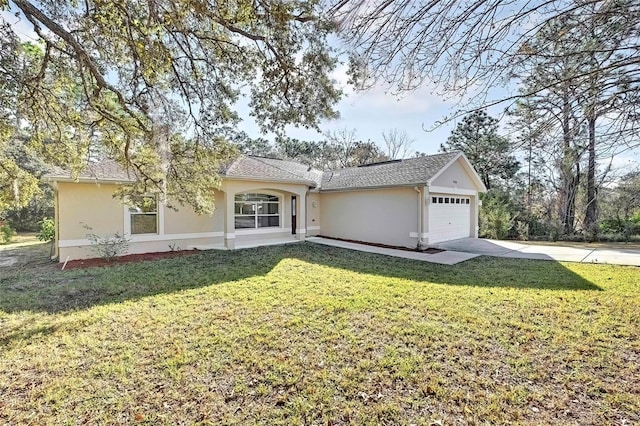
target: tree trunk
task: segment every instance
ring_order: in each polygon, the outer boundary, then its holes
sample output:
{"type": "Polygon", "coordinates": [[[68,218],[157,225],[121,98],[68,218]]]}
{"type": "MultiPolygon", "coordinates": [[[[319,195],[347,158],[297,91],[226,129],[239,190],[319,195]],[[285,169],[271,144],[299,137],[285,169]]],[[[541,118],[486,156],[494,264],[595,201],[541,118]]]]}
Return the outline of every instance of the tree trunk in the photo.
{"type": "Polygon", "coordinates": [[[587,201],[584,226],[585,224],[585,229],[588,229],[597,223],[597,209],[596,186],[595,180],[596,176],[596,141],[595,130],[596,118],[592,115],[588,120],[589,143],[588,150],[587,190],[587,201]]]}
{"type": "Polygon", "coordinates": [[[572,144],[573,136],[571,130],[571,107],[567,93],[566,93],[563,102],[562,122],[563,140],[562,155],[560,167],[561,184],[559,190],[560,205],[559,212],[560,223],[565,234],[570,234],[574,232],[575,222],[575,203],[579,179],[579,159],[572,149],[572,144]],[[577,169],[574,174],[574,167],[577,169]]]}

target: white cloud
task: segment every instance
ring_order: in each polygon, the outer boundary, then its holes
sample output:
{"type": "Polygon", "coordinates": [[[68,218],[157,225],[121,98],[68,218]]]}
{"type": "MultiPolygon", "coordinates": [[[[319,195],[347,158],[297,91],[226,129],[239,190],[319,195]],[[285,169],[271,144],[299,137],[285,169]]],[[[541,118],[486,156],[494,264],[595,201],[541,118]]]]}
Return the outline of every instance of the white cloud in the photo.
{"type": "Polygon", "coordinates": [[[31,23],[21,15],[16,15],[16,12],[12,10],[13,11],[0,11],[0,20],[9,24],[18,37],[23,41],[34,41],[39,39],[38,35],[35,32],[31,23]]]}

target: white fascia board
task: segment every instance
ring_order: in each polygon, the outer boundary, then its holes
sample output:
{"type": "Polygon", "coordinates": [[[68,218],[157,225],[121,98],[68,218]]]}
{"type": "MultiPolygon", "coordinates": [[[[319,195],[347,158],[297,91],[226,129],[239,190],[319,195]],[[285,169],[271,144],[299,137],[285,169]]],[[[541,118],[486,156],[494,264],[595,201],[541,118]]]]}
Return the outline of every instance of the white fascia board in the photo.
{"type": "Polygon", "coordinates": [[[429,186],[429,194],[432,195],[438,193],[448,194],[461,195],[466,195],[473,196],[477,194],[477,191],[473,190],[458,188],[449,187],[433,186],[429,186]]]}

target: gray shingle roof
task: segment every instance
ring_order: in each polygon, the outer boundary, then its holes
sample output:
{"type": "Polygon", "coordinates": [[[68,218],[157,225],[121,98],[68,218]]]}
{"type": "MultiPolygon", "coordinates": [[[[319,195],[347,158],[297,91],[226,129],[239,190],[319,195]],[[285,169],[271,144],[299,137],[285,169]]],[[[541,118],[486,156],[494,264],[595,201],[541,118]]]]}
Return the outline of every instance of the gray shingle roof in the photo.
{"type": "MultiPolygon", "coordinates": [[[[77,176],[78,180],[112,181],[123,182],[131,182],[135,181],[135,175],[126,170],[116,162],[112,160],[104,160],[97,162],[89,162],[77,176]]],[[[52,167],[50,171],[44,175],[45,178],[54,179],[62,179],[66,180],[73,179],[72,173],[59,167],[52,167]]]]}
{"type": "Polygon", "coordinates": [[[321,184],[321,190],[338,190],[411,185],[424,184],[447,164],[460,154],[459,152],[451,152],[401,160],[397,160],[364,166],[336,170],[324,172],[321,184]]]}
{"type": "MultiPolygon", "coordinates": [[[[231,162],[221,173],[228,178],[249,179],[301,183],[327,191],[396,186],[423,185],[432,177],[459,154],[459,152],[450,152],[409,159],[389,161],[365,166],[348,168],[322,172],[295,161],[243,155],[231,162]]],[[[79,180],[132,182],[136,179],[134,173],[129,173],[113,160],[105,160],[100,162],[90,163],[78,176],[79,180]]],[[[44,177],[51,179],[72,179],[72,173],[56,167],[44,177]]]]}
{"type": "Polygon", "coordinates": [[[250,156],[240,156],[229,165],[227,169],[223,171],[223,175],[230,178],[236,178],[277,181],[298,182],[307,184],[311,186],[316,186],[319,184],[322,172],[316,171],[312,172],[309,167],[297,162],[292,161],[250,156]]]}

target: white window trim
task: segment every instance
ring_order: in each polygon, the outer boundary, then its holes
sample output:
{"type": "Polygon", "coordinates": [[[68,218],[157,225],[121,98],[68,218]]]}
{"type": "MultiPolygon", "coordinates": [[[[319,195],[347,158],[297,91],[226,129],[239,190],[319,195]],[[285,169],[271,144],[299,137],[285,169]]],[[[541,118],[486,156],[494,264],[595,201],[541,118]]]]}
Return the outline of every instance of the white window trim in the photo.
{"type": "Polygon", "coordinates": [[[235,232],[236,235],[257,235],[262,234],[281,233],[285,232],[289,233],[293,232],[291,228],[275,227],[264,227],[262,228],[246,228],[236,229],[235,232]]]}
{"type": "MultiPolygon", "coordinates": [[[[235,193],[233,197],[234,215],[234,228],[236,233],[241,234],[252,234],[285,232],[284,223],[284,194],[266,190],[252,190],[235,193]],[[242,194],[262,194],[274,196],[278,197],[278,214],[264,215],[261,216],[279,216],[279,226],[275,227],[258,227],[257,219],[254,228],[235,228],[235,220],[236,216],[252,216],[250,215],[236,215],[235,212],[236,196],[242,194]]],[[[257,210],[253,217],[257,217],[257,210]]]]}
{"type": "Polygon", "coordinates": [[[141,241],[149,241],[148,237],[157,236],[161,236],[165,235],[164,212],[164,204],[157,200],[157,219],[158,231],[157,233],[135,234],[131,234],[131,220],[129,208],[130,207],[126,202],[123,206],[124,210],[124,234],[131,239],[132,242],[141,241]]]}

